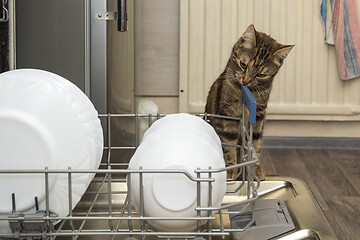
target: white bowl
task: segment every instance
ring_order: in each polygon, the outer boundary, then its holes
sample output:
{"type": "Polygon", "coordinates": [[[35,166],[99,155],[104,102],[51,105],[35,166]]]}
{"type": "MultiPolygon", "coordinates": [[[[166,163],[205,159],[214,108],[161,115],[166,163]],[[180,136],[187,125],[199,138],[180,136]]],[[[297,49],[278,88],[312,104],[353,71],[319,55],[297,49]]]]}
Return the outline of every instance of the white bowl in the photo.
{"type": "MultiPolygon", "coordinates": [[[[46,166],[50,169],[66,169],[70,167],[74,169],[97,169],[100,163],[103,149],[103,133],[96,111],[87,97],[74,85],[62,77],[45,71],[30,69],[21,69],[0,74],[0,154],[2,161],[0,161],[0,168],[20,170],[29,169],[42,169],[46,166]]],[[[45,197],[44,174],[1,175],[0,176],[0,213],[11,213],[11,194],[16,193],[16,205],[17,211],[23,211],[29,213],[35,212],[34,197],[38,197],[40,210],[45,210],[45,197]]],[[[49,174],[50,210],[61,216],[65,216],[69,213],[68,200],[67,174],[49,174]]],[[[72,174],[72,207],[74,208],[87,188],[94,174],[72,174]]],[[[0,221],[0,233],[7,233],[11,230],[5,221],[0,221]]]]}
{"type": "Polygon", "coordinates": [[[220,150],[222,150],[221,143],[220,139],[211,125],[206,123],[204,120],[199,117],[195,116],[185,113],[179,113],[177,114],[171,114],[164,117],[159,120],[154,122],[148,130],[144,133],[143,141],[153,132],[163,131],[167,131],[169,129],[177,129],[181,130],[185,129],[188,131],[196,131],[203,136],[213,141],[216,145],[220,147],[220,150]]]}
{"type": "MultiPolygon", "coordinates": [[[[201,134],[203,129],[207,129],[209,125],[204,121],[195,116],[175,114],[164,117],[153,124],[146,133],[142,142],[136,151],[129,164],[129,169],[139,169],[141,166],[143,169],[184,170],[193,178],[197,177],[193,170],[198,168],[203,169],[217,169],[225,166],[221,149],[221,144],[219,139],[215,140],[212,133],[201,134]],[[173,130],[169,125],[174,126],[173,123],[177,116],[185,122],[178,121],[173,130]],[[168,121],[167,118],[173,119],[168,121]]],[[[143,175],[144,195],[144,210],[145,216],[158,217],[196,217],[197,213],[195,210],[197,195],[197,184],[185,175],[180,173],[147,173],[143,175]]],[[[152,220],[148,223],[158,230],[167,231],[190,231],[196,228],[196,221],[192,220],[152,220]]],[[[212,206],[220,206],[226,190],[226,172],[211,174],[215,181],[212,185],[212,206]]],[[[139,174],[132,174],[131,181],[131,189],[132,201],[136,209],[140,212],[140,203],[139,174]]],[[[208,183],[201,183],[201,207],[208,207],[208,183]]],[[[208,178],[208,174],[201,174],[201,178],[208,178]]],[[[201,212],[203,217],[207,216],[208,212],[201,212]]]]}

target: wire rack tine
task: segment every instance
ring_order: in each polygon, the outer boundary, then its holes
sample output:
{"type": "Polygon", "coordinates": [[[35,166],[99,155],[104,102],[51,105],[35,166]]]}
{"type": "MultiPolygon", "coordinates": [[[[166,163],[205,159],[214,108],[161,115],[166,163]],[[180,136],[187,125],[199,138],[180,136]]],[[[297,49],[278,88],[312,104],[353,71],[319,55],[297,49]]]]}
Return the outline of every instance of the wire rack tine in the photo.
{"type": "Polygon", "coordinates": [[[112,147],[111,142],[111,116],[109,113],[107,116],[107,137],[108,145],[107,154],[108,152],[107,161],[107,166],[108,168],[111,164],[111,151],[112,147]]]}
{"type": "MultiPolygon", "coordinates": [[[[50,205],[49,194],[49,173],[45,173],[45,188],[46,204],[46,217],[50,217],[50,210],[49,203],[50,205]]],[[[50,220],[48,220],[47,223],[47,227],[50,228],[50,220]]],[[[45,170],[48,170],[48,167],[45,167],[45,170]]]]}
{"type": "MultiPolygon", "coordinates": [[[[131,194],[132,196],[131,191],[131,179],[132,175],[130,172],[127,176],[128,196],[127,194],[128,198],[128,216],[131,217],[132,213],[131,194]]],[[[134,236],[130,234],[133,232],[133,228],[132,221],[130,220],[128,220],[129,236],[129,237],[133,237],[134,236]]]]}
{"type": "Polygon", "coordinates": [[[148,114],[148,127],[151,127],[152,123],[152,114],[148,114]]]}
{"type": "MultiPolygon", "coordinates": [[[[140,187],[139,185],[140,197],[140,217],[144,217],[144,196],[143,179],[143,173],[139,173],[139,180],[140,187]]],[[[141,232],[144,232],[145,227],[145,223],[144,220],[140,220],[140,224],[141,232]]],[[[144,235],[141,235],[141,239],[144,240],[144,235]]],[[[143,167],[138,168],[141,170],[142,168],[143,167]]]]}
{"type": "MultiPolygon", "coordinates": [[[[112,186],[111,188],[112,182],[112,175],[110,172],[108,175],[108,205],[109,217],[112,217],[113,213],[112,215],[112,186]]],[[[112,220],[109,220],[109,226],[111,231],[113,231],[113,225],[112,220]]],[[[108,169],[111,170],[111,166],[108,166],[108,169]]]]}
{"type": "MultiPolygon", "coordinates": [[[[90,206],[85,216],[88,217],[94,206],[100,194],[100,192],[102,189],[108,174],[108,172],[103,179],[103,180],[100,185],[95,196],[94,197],[93,201],[92,201],[90,206]]],[[[78,231],[81,232],[86,222],[86,219],[84,219],[81,224],[78,231]]],[[[79,236],[80,235],[76,235],[75,240],[77,240],[79,236]]]]}
{"type": "MultiPolygon", "coordinates": [[[[68,173],[68,187],[69,203],[69,216],[72,216],[73,215],[72,196],[72,174],[70,173],[68,173]]],[[[69,220],[72,231],[75,231],[75,227],[72,220],[69,220]]],[[[70,170],[71,168],[72,167],[67,168],[70,170]]],[[[74,237],[73,238],[74,240],[74,237]]]]}
{"type": "MultiPolygon", "coordinates": [[[[212,205],[212,182],[209,182],[208,185],[208,207],[211,207],[212,205]]],[[[207,225],[208,229],[208,232],[211,233],[211,221],[208,221],[208,227],[207,225]]],[[[208,212],[208,217],[211,217],[212,216],[212,212],[210,209],[208,212]]],[[[212,174],[210,171],[208,174],[209,179],[210,178],[212,178],[212,174]]],[[[209,237],[209,240],[211,240],[211,234],[209,237]]],[[[208,168],[211,169],[211,167],[208,168]]]]}
{"type": "MultiPolygon", "coordinates": [[[[200,208],[201,206],[201,182],[198,181],[197,184],[197,207],[200,208]]],[[[201,220],[197,220],[197,231],[198,233],[201,232],[201,220]]],[[[201,211],[198,210],[197,213],[197,217],[200,218],[201,216],[201,211]]],[[[199,171],[197,174],[197,178],[199,179],[201,178],[201,174],[199,171]]],[[[200,168],[197,168],[197,170],[200,170],[200,168]]]]}
{"type": "MultiPolygon", "coordinates": [[[[126,196],[123,207],[120,213],[120,217],[123,217],[125,213],[125,210],[127,206],[128,202],[128,196],[126,196]]],[[[115,229],[115,231],[116,233],[119,229],[121,223],[121,219],[119,219],[115,229]]]]}

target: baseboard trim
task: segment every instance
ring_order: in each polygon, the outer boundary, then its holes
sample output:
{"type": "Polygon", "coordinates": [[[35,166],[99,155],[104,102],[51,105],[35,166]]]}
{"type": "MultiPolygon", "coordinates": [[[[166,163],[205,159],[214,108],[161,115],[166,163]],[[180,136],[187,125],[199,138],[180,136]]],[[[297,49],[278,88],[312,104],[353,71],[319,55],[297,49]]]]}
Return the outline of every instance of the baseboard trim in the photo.
{"type": "Polygon", "coordinates": [[[272,137],[268,136],[263,138],[262,148],[272,149],[275,148],[285,148],[308,149],[339,149],[356,150],[360,150],[360,138],[355,138],[333,137],[272,137]]]}

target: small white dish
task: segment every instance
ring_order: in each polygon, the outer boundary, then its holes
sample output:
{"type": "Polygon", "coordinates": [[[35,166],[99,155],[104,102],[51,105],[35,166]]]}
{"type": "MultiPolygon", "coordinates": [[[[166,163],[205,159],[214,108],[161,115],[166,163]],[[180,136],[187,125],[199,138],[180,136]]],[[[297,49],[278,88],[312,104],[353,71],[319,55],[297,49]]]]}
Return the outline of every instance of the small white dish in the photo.
{"type": "MultiPolygon", "coordinates": [[[[103,148],[103,133],[96,111],[87,97],[73,84],[60,76],[44,71],[32,69],[21,69],[0,74],[0,154],[1,158],[0,169],[16,169],[20,170],[33,169],[43,169],[47,166],[50,170],[65,169],[97,169],[101,160],[103,148]]],[[[0,213],[11,213],[11,194],[16,193],[16,210],[31,213],[35,212],[34,197],[38,197],[40,210],[45,210],[45,189],[44,174],[20,174],[15,175],[1,174],[0,179],[0,213]]],[[[68,175],[64,174],[49,174],[49,183],[50,210],[60,216],[65,216],[69,213],[68,200],[68,175]]],[[[74,208],[87,188],[94,174],[72,174],[72,207],[74,208]]],[[[10,231],[8,224],[0,221],[0,233],[6,233],[10,231]]]]}
{"type": "MultiPolygon", "coordinates": [[[[211,126],[201,119],[187,114],[176,114],[169,115],[155,122],[146,132],[142,142],[131,159],[129,165],[129,169],[148,169],[181,170],[185,171],[193,178],[197,177],[194,170],[198,168],[203,169],[217,169],[225,167],[220,140],[207,133],[203,134],[203,130],[211,126]],[[176,121],[177,116],[184,121],[176,121]],[[172,119],[167,120],[168,116],[172,119]],[[177,125],[173,125],[175,121],[177,125]]],[[[145,173],[143,177],[144,193],[144,210],[145,216],[158,217],[196,217],[197,212],[195,211],[197,195],[197,183],[189,179],[185,174],[179,173],[145,173]]],[[[180,220],[152,220],[147,222],[157,230],[166,231],[190,231],[196,229],[196,221],[180,220]]],[[[212,184],[212,206],[219,207],[226,192],[226,172],[214,173],[211,176],[216,180],[212,184]]],[[[139,174],[132,174],[131,181],[131,189],[132,201],[136,209],[140,211],[140,201],[139,174]]],[[[200,183],[201,187],[201,207],[208,207],[208,183],[200,183]]],[[[201,178],[208,178],[208,174],[202,173],[201,178]]],[[[202,212],[202,217],[207,216],[208,212],[202,212]]]]}

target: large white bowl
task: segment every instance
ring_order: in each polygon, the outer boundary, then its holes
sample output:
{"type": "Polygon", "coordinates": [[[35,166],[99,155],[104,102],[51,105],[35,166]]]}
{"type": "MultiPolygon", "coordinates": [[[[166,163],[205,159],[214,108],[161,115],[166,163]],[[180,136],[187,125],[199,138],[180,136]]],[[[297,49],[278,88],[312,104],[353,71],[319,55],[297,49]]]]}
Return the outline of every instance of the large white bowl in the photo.
{"type": "MultiPolygon", "coordinates": [[[[216,169],[224,167],[225,165],[221,148],[221,143],[216,134],[211,133],[212,127],[204,121],[197,117],[186,114],[176,114],[174,115],[169,115],[157,121],[149,128],[144,137],[142,142],[136,151],[129,164],[129,169],[165,169],[183,170],[190,174],[193,178],[197,177],[193,170],[198,168],[203,169],[211,168],[216,169]],[[177,122],[176,117],[185,121],[177,122]],[[174,120],[177,124],[173,126],[174,120]],[[204,131],[205,128],[210,132],[204,131]]],[[[145,216],[158,217],[196,217],[197,212],[195,211],[197,195],[197,184],[181,173],[147,173],[143,175],[144,195],[144,210],[145,216]]],[[[148,223],[158,230],[167,231],[190,231],[196,228],[196,221],[192,220],[152,220],[148,223]]],[[[211,174],[215,181],[212,185],[212,206],[220,206],[226,191],[226,172],[211,174]]],[[[132,201],[136,209],[140,212],[140,201],[139,174],[132,174],[131,181],[131,191],[132,201]]],[[[201,183],[201,207],[208,207],[208,183],[201,183]]],[[[207,178],[209,174],[201,174],[201,178],[207,178]]],[[[203,212],[202,217],[207,216],[207,212],[203,212]]]]}
{"type": "MultiPolygon", "coordinates": [[[[74,84],[59,76],[45,71],[30,69],[21,69],[0,74],[0,154],[1,158],[0,169],[44,169],[47,165],[48,169],[66,169],[70,167],[74,169],[97,169],[100,163],[103,149],[103,133],[96,111],[87,97],[74,84]]],[[[45,210],[45,195],[44,174],[19,174],[15,175],[0,175],[0,213],[11,213],[11,194],[16,193],[16,210],[30,213],[35,211],[34,200],[36,195],[39,200],[39,206],[41,210],[45,210]]],[[[67,174],[49,174],[50,210],[60,216],[65,216],[69,213],[68,198],[67,174]]],[[[72,208],[76,205],[87,188],[94,174],[73,174],[72,181],[72,208]]],[[[0,221],[0,233],[8,233],[10,229],[6,221],[0,221]]]]}

